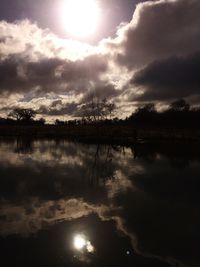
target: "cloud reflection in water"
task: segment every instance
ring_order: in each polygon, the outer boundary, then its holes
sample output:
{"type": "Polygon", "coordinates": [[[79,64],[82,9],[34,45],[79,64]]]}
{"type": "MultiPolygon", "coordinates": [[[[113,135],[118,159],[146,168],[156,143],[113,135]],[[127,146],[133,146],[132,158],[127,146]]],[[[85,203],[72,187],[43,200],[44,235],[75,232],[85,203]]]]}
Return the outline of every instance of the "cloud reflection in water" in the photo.
{"type": "MultiPolygon", "coordinates": [[[[35,233],[39,234],[44,229],[50,229],[62,222],[67,222],[71,223],[95,215],[103,224],[109,221],[113,221],[118,232],[130,239],[132,243],[132,249],[139,254],[157,258],[174,259],[183,262],[187,266],[195,266],[196,262],[200,263],[196,249],[200,234],[198,228],[200,221],[198,214],[200,201],[199,192],[200,155],[191,148],[188,153],[184,145],[184,154],[180,147],[175,149],[156,147],[127,148],[100,146],[97,154],[97,146],[54,141],[36,141],[26,142],[26,150],[23,146],[23,142],[9,142],[0,142],[0,169],[1,173],[0,186],[0,235],[5,237],[14,235],[30,237],[35,233]],[[177,246],[170,246],[173,242],[177,246]],[[27,147],[30,143],[31,149],[27,147]],[[185,236],[187,242],[183,241],[185,236]]],[[[85,234],[84,240],[79,240],[76,247],[83,247],[76,252],[84,252],[90,254],[94,248],[96,253],[96,243],[91,242],[90,235],[85,234]]],[[[74,234],[81,235],[80,229],[73,229],[74,234]]],[[[131,247],[127,247],[123,251],[129,251],[131,247]]],[[[72,244],[75,237],[71,237],[72,244]]]]}

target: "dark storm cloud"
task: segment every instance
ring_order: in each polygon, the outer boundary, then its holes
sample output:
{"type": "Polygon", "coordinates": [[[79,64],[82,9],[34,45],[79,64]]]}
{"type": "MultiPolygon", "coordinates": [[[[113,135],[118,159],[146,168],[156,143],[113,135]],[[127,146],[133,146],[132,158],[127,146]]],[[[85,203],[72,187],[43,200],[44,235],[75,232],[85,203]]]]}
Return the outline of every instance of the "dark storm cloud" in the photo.
{"type": "Polygon", "coordinates": [[[63,69],[61,73],[64,80],[70,81],[86,79],[89,80],[94,80],[98,79],[99,74],[104,73],[107,71],[107,63],[108,63],[105,57],[100,55],[93,55],[88,57],[83,60],[78,60],[70,64],[63,65],[63,69]]]}
{"type": "Polygon", "coordinates": [[[116,97],[119,93],[119,91],[115,89],[114,85],[110,84],[108,84],[104,83],[100,84],[93,90],[87,92],[82,99],[81,103],[86,103],[91,101],[96,98],[99,99],[103,100],[104,99],[109,99],[113,97],[116,97]]]}
{"type": "Polygon", "coordinates": [[[44,91],[47,90],[52,91],[52,86],[59,82],[59,79],[56,78],[55,73],[56,68],[62,63],[59,59],[53,59],[41,60],[41,62],[27,62],[17,56],[11,56],[6,59],[0,62],[0,93],[4,93],[5,91],[9,94],[16,92],[21,92],[28,93],[32,89],[38,86],[42,88],[44,91]]]}
{"type": "Polygon", "coordinates": [[[171,0],[164,0],[162,1],[149,1],[145,3],[139,4],[134,14],[131,22],[126,26],[121,28],[120,33],[122,40],[121,45],[117,46],[121,49],[116,56],[118,62],[126,66],[131,69],[141,66],[156,60],[176,55],[185,55],[196,51],[199,49],[200,35],[200,0],[179,0],[175,1],[171,0]]]}
{"type": "Polygon", "coordinates": [[[77,89],[82,91],[87,90],[87,86],[89,86],[90,81],[98,81],[100,75],[107,70],[107,60],[102,56],[96,55],[88,57],[82,60],[74,61],[76,62],[64,60],[58,58],[42,59],[37,62],[29,62],[17,55],[12,55],[14,56],[10,56],[4,60],[0,61],[0,92],[6,92],[10,93],[17,92],[22,92],[27,93],[31,89],[35,89],[37,86],[41,91],[48,92],[57,92],[65,90],[68,91],[77,89]]]}
{"type": "Polygon", "coordinates": [[[145,93],[139,96],[134,98],[140,100],[148,101],[157,100],[168,100],[174,98],[178,98],[187,97],[200,94],[200,77],[199,73],[200,65],[200,52],[199,52],[186,57],[172,57],[168,59],[154,62],[150,64],[145,68],[139,71],[135,74],[131,83],[134,86],[138,86],[145,89],[145,93]]]}

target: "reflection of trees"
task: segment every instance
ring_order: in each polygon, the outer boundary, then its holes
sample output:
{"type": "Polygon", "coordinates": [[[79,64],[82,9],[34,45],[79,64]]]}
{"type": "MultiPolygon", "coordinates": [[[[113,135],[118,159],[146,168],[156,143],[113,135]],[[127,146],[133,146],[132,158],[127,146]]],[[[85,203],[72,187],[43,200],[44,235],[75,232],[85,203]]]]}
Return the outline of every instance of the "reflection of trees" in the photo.
{"type": "Polygon", "coordinates": [[[189,160],[188,160],[185,158],[181,158],[171,157],[170,159],[169,157],[169,162],[172,167],[178,169],[183,169],[187,167],[188,165],[189,167],[189,160]]]}
{"type": "Polygon", "coordinates": [[[144,144],[136,144],[133,146],[131,146],[131,149],[134,159],[139,158],[140,158],[148,163],[153,163],[155,162],[157,153],[155,149],[152,145],[144,144]]]}
{"type": "Polygon", "coordinates": [[[17,138],[16,143],[14,150],[15,153],[19,153],[26,154],[33,153],[33,141],[30,139],[18,139],[17,138]]]}
{"type": "Polygon", "coordinates": [[[122,149],[121,148],[114,146],[109,145],[105,146],[102,146],[98,144],[95,151],[94,158],[92,166],[88,170],[88,179],[90,184],[93,185],[100,185],[98,184],[102,182],[104,183],[108,180],[115,179],[115,167],[113,161],[113,152],[118,152],[122,149]]]}
{"type": "Polygon", "coordinates": [[[190,161],[198,159],[199,160],[200,159],[199,150],[195,150],[193,145],[188,144],[187,146],[182,144],[163,144],[149,143],[143,144],[136,144],[133,146],[131,146],[131,149],[134,159],[141,159],[147,163],[154,163],[159,155],[168,159],[170,165],[174,168],[181,169],[186,167],[190,165],[190,161]]]}

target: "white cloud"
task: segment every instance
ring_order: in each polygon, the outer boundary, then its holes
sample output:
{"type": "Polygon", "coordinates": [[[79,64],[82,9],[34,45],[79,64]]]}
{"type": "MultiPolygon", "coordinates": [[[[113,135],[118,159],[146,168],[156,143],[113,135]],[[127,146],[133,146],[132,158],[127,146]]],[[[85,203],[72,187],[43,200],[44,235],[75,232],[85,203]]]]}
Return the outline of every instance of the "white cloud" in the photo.
{"type": "Polygon", "coordinates": [[[32,23],[28,20],[24,20],[20,21],[16,21],[15,23],[10,23],[3,21],[0,22],[0,43],[1,59],[10,55],[19,54],[24,58],[28,58],[30,60],[37,61],[43,58],[58,58],[62,59],[75,60],[83,58],[94,53],[95,53],[95,48],[88,44],[82,43],[74,40],[68,39],[62,39],[57,36],[47,29],[42,29],[38,27],[36,23],[32,23]]]}

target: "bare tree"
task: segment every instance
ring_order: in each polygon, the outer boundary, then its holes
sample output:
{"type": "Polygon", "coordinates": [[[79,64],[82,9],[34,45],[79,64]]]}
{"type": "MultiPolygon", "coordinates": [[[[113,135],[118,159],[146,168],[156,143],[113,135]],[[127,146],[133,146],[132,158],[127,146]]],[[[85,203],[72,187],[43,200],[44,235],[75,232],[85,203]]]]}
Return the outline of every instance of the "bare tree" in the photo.
{"type": "Polygon", "coordinates": [[[116,105],[113,103],[108,103],[107,106],[107,113],[109,114],[110,118],[111,119],[113,115],[115,110],[116,110],[116,105]]]}
{"type": "Polygon", "coordinates": [[[136,113],[146,113],[155,112],[156,111],[155,104],[153,103],[148,103],[140,107],[136,110],[136,113]]]}
{"type": "Polygon", "coordinates": [[[98,100],[94,101],[94,99],[90,102],[85,104],[81,107],[80,114],[82,117],[82,119],[87,121],[88,122],[96,122],[104,120],[108,118],[108,116],[111,118],[116,108],[115,104],[111,103],[108,103],[106,99],[100,100],[100,101],[98,100]]]}
{"type": "Polygon", "coordinates": [[[176,111],[188,111],[190,110],[190,106],[184,99],[181,99],[177,100],[171,103],[170,105],[170,109],[176,111]]]}
{"type": "Polygon", "coordinates": [[[33,120],[36,115],[36,112],[34,110],[30,109],[27,109],[18,108],[14,109],[14,110],[10,112],[8,116],[13,118],[17,120],[18,121],[29,121],[33,120]]]}

